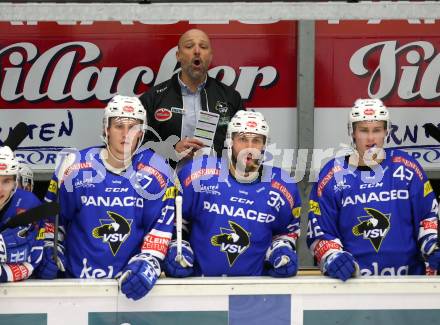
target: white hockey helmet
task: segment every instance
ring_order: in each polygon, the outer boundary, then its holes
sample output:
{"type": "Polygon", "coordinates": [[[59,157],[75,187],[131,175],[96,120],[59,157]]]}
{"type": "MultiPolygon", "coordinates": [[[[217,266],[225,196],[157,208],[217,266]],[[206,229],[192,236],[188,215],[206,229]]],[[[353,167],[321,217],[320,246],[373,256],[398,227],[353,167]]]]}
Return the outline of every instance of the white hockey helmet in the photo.
{"type": "MultiPolygon", "coordinates": [[[[110,118],[117,117],[121,118],[136,119],[141,121],[144,126],[146,123],[146,111],[139,99],[136,97],[117,95],[110,100],[105,108],[104,112],[103,125],[103,140],[107,147],[108,145],[108,138],[107,129],[110,124],[110,118]]],[[[138,149],[142,142],[145,132],[142,126],[142,136],[136,149],[138,149]]]]}
{"type": "Polygon", "coordinates": [[[20,162],[18,176],[19,174],[19,182],[21,186],[21,188],[25,189],[27,184],[30,184],[30,191],[33,191],[34,181],[34,174],[32,170],[26,163],[22,162],[20,162]]]}
{"type": "Polygon", "coordinates": [[[385,121],[387,134],[390,130],[391,126],[390,119],[390,115],[388,110],[380,99],[357,99],[352,107],[349,115],[348,130],[349,136],[352,138],[354,130],[354,123],[364,121],[385,121]]]}
{"type": "Polygon", "coordinates": [[[0,204],[0,211],[4,207],[14,194],[17,188],[17,176],[19,172],[19,161],[15,158],[14,154],[10,148],[6,146],[2,146],[4,147],[0,147],[0,176],[15,176],[14,186],[8,197],[5,201],[0,204]]]}
{"type": "Polygon", "coordinates": [[[267,146],[269,137],[269,126],[262,113],[258,112],[239,110],[232,118],[228,125],[226,139],[226,144],[228,152],[228,157],[231,162],[232,160],[232,141],[234,133],[251,133],[265,136],[265,146],[262,153],[264,156],[265,147],[267,146]]]}
{"type": "Polygon", "coordinates": [[[4,147],[0,147],[0,174],[1,176],[18,175],[19,171],[19,161],[16,159],[14,154],[10,148],[6,146],[2,146],[4,147]]]}

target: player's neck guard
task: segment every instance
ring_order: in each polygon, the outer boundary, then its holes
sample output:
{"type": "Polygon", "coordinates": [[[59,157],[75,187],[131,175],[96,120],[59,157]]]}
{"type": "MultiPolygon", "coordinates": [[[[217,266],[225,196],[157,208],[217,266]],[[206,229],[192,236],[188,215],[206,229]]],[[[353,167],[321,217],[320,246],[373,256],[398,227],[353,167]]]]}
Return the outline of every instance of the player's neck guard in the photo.
{"type": "Polygon", "coordinates": [[[356,149],[349,157],[349,163],[352,165],[359,167],[364,167],[362,166],[371,167],[375,168],[373,167],[380,165],[386,158],[386,152],[384,148],[372,148],[364,153],[364,157],[361,159],[359,155],[359,153],[356,149]]]}
{"type": "Polygon", "coordinates": [[[101,150],[100,154],[100,158],[101,158],[105,168],[109,171],[115,174],[122,174],[128,167],[131,163],[132,159],[132,157],[126,160],[121,160],[114,156],[110,150],[106,147],[101,150]],[[114,159],[119,162],[121,162],[123,166],[121,167],[116,167],[112,165],[108,162],[109,155],[114,159]]]}
{"type": "Polygon", "coordinates": [[[255,171],[247,172],[241,171],[237,169],[236,168],[232,163],[229,163],[229,169],[231,176],[239,182],[242,183],[252,183],[256,180],[260,178],[261,178],[262,170],[262,165],[255,171]]]}

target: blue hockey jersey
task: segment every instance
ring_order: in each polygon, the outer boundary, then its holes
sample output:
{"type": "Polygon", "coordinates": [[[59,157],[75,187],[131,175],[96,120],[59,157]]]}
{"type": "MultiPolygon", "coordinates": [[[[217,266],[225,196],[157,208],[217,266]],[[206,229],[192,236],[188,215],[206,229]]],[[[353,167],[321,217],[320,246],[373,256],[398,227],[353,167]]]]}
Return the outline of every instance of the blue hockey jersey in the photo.
{"type": "MultiPolygon", "coordinates": [[[[18,263],[8,263],[0,264],[1,270],[0,278],[5,282],[13,282],[29,278],[41,260],[43,249],[43,241],[38,239],[39,226],[37,222],[32,227],[28,236],[32,236],[36,239],[31,254],[27,257],[27,261],[18,263]]],[[[12,217],[18,214],[39,206],[41,203],[39,199],[32,193],[18,188],[12,197],[5,207],[3,207],[4,211],[2,211],[2,217],[0,221],[0,226],[3,226],[12,217]]],[[[23,227],[19,227],[15,229],[18,232],[20,228],[25,228],[23,227]]]]}
{"type": "Polygon", "coordinates": [[[307,242],[322,270],[326,259],[337,251],[344,250],[351,253],[359,265],[361,275],[393,275],[424,274],[425,270],[423,258],[434,247],[428,244],[436,243],[437,233],[437,219],[438,205],[432,188],[421,166],[405,152],[399,150],[385,149],[386,157],[381,164],[372,169],[368,167],[355,167],[348,164],[348,157],[336,158],[327,163],[320,173],[318,182],[314,186],[310,196],[310,206],[307,242]]]}
{"type": "Polygon", "coordinates": [[[188,238],[195,255],[194,275],[218,276],[222,275],[235,276],[241,276],[260,275],[264,274],[264,263],[266,251],[270,246],[273,239],[282,237],[290,241],[294,245],[300,231],[299,226],[300,207],[301,203],[297,187],[289,175],[278,168],[272,167],[264,168],[261,178],[251,183],[240,183],[229,173],[227,160],[222,160],[212,157],[203,157],[194,160],[183,167],[178,174],[179,181],[183,194],[183,219],[188,238]]]}
{"type": "Polygon", "coordinates": [[[67,275],[78,278],[113,278],[119,274],[132,256],[141,252],[150,254],[162,261],[166,253],[174,224],[174,206],[175,188],[169,186],[170,168],[164,159],[149,150],[145,150],[133,156],[131,166],[121,174],[112,173],[106,169],[100,156],[102,147],[93,147],[77,152],[74,163],[63,169],[60,183],[57,175],[52,179],[46,199],[50,201],[56,199],[57,195],[61,207],[60,222],[65,231],[66,264],[67,275]]]}

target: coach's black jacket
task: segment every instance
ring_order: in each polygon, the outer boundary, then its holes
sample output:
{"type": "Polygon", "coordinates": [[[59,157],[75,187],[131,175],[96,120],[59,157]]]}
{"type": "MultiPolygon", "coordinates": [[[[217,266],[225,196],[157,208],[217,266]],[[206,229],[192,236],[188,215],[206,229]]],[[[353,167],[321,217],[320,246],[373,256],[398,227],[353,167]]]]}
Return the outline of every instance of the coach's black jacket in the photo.
{"type": "MultiPolygon", "coordinates": [[[[153,87],[147,92],[142,95],[140,99],[147,112],[147,124],[157,132],[160,137],[160,140],[153,132],[147,131],[144,142],[151,141],[164,141],[174,134],[180,141],[182,120],[182,113],[183,105],[180,85],[178,81],[178,75],[174,74],[172,78],[153,87]]],[[[201,106],[202,110],[208,111],[219,114],[220,117],[214,139],[213,147],[217,154],[221,156],[226,136],[227,126],[230,120],[238,110],[244,109],[240,94],[233,88],[222,83],[208,76],[204,88],[201,92],[201,106]]],[[[150,142],[150,147],[162,155],[170,157],[167,153],[171,147],[166,148],[164,143],[152,146],[150,142]]],[[[177,143],[177,138],[175,138],[173,144],[177,143]]]]}

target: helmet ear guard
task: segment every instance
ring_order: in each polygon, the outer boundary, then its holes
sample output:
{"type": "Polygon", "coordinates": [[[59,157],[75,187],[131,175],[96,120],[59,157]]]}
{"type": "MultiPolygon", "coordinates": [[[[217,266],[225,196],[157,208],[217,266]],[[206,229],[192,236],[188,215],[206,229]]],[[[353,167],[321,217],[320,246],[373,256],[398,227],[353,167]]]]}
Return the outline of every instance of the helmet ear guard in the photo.
{"type": "Polygon", "coordinates": [[[24,188],[26,184],[30,184],[31,188],[30,191],[33,191],[34,183],[34,175],[32,170],[26,163],[20,162],[18,177],[19,175],[19,181],[22,187],[24,188]]]}
{"type": "Polygon", "coordinates": [[[1,176],[18,175],[20,163],[19,163],[14,154],[10,148],[6,146],[2,146],[4,147],[0,147],[0,174],[1,176]]]}
{"type": "Polygon", "coordinates": [[[0,176],[15,176],[15,183],[14,187],[10,193],[9,196],[1,206],[0,204],[0,209],[4,207],[14,194],[17,188],[17,180],[19,173],[19,169],[20,163],[16,158],[12,150],[8,146],[0,147],[0,176]]]}

